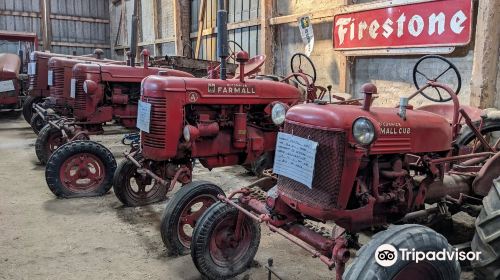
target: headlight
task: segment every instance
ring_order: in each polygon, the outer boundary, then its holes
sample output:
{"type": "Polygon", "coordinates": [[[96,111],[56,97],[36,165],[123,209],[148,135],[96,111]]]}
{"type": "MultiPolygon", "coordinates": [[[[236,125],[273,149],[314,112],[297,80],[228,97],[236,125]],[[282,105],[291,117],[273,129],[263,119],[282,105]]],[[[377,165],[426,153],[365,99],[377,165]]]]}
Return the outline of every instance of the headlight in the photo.
{"type": "Polygon", "coordinates": [[[86,94],[93,94],[97,91],[98,87],[97,83],[91,80],[85,80],[83,83],[83,89],[86,94]]]}
{"type": "Polygon", "coordinates": [[[353,136],[357,142],[363,145],[368,145],[372,143],[374,141],[375,137],[375,128],[372,122],[369,120],[365,118],[359,118],[354,122],[352,131],[353,135],[353,136]]]}
{"type": "Polygon", "coordinates": [[[285,121],[285,117],[287,109],[286,105],[285,105],[281,103],[276,103],[272,108],[271,112],[271,116],[272,120],[275,125],[281,125],[285,121]]]}

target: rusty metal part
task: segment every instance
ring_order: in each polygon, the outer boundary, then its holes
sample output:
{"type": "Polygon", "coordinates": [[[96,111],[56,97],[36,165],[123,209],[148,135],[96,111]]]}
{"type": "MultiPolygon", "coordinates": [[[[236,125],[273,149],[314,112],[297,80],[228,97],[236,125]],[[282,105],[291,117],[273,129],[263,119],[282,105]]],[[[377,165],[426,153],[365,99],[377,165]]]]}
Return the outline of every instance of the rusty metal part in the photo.
{"type": "Polygon", "coordinates": [[[473,176],[445,175],[442,181],[437,180],[429,184],[426,191],[425,198],[426,203],[431,203],[436,202],[440,200],[448,195],[452,197],[458,197],[462,194],[470,194],[472,191],[472,186],[473,176]]]}
{"type": "Polygon", "coordinates": [[[163,186],[166,187],[169,185],[169,181],[167,181],[163,179],[152,171],[146,168],[144,168],[133,156],[138,152],[133,152],[135,153],[125,154],[125,157],[138,167],[138,171],[142,171],[154,179],[163,186]]]}
{"type": "Polygon", "coordinates": [[[495,152],[493,148],[489,145],[488,141],[481,135],[480,131],[476,128],[472,122],[472,121],[468,115],[465,111],[463,108],[459,109],[460,114],[462,115],[466,122],[466,123],[473,132],[474,134],[484,147],[488,149],[489,151],[494,152],[495,152]]]}
{"type": "Polygon", "coordinates": [[[472,189],[475,194],[483,196],[487,195],[492,185],[493,180],[499,176],[500,176],[500,151],[494,155],[494,156],[487,160],[480,170],[472,183],[472,189]]]}

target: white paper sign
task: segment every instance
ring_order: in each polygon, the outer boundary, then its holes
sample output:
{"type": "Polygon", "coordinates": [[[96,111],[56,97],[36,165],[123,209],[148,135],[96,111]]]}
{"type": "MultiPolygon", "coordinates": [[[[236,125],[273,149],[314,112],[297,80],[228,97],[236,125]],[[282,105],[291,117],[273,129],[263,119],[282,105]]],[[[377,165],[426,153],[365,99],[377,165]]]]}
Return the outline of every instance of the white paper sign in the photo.
{"type": "Polygon", "coordinates": [[[278,133],[273,172],[275,173],[287,177],[303,184],[312,189],[312,184],[314,172],[315,159],[318,143],[304,138],[285,133],[280,132],[278,133]]]}
{"type": "Polygon", "coordinates": [[[150,125],[151,111],[152,105],[149,103],[141,101],[139,101],[138,106],[137,120],[136,127],[145,132],[148,133],[150,132],[150,125]]]}
{"type": "Polygon", "coordinates": [[[53,72],[54,71],[50,70],[48,72],[48,86],[53,86],[53,72]]]}
{"type": "Polygon", "coordinates": [[[28,75],[35,75],[36,73],[36,62],[30,62],[28,65],[28,75]]]}
{"type": "Polygon", "coordinates": [[[309,16],[304,16],[299,18],[298,19],[299,27],[302,39],[304,43],[305,45],[306,43],[305,49],[305,53],[308,57],[312,53],[314,46],[314,34],[312,25],[309,16]]]}
{"type": "Polygon", "coordinates": [[[14,91],[15,89],[14,82],[12,80],[9,80],[5,81],[0,81],[0,92],[5,92],[14,91]]]}
{"type": "Polygon", "coordinates": [[[71,98],[75,98],[76,94],[76,81],[77,83],[76,79],[72,78],[74,79],[71,79],[70,95],[71,98]]]}

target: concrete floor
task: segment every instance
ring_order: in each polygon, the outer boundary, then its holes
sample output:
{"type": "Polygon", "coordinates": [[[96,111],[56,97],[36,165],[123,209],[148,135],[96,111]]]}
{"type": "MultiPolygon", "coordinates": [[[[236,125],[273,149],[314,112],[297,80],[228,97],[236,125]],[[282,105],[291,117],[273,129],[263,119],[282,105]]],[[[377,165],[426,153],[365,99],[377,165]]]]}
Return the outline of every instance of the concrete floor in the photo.
{"type": "MultiPolygon", "coordinates": [[[[168,256],[159,233],[159,224],[165,203],[135,208],[124,208],[112,192],[102,197],[66,200],[55,198],[46,185],[44,177],[44,166],[38,165],[34,150],[35,134],[22,118],[15,120],[0,118],[0,279],[193,279],[202,279],[194,266],[189,255],[175,258],[168,256]]],[[[255,266],[237,279],[266,279],[267,271],[264,267],[270,257],[274,258],[275,270],[285,279],[332,279],[334,273],[328,270],[321,262],[312,258],[301,249],[292,245],[281,237],[271,233],[263,227],[261,244],[257,254],[255,266]]],[[[241,167],[215,169],[211,172],[201,169],[196,170],[194,178],[213,181],[227,190],[237,188],[253,180],[241,167]]],[[[119,162],[123,158],[122,153],[127,149],[120,144],[120,135],[123,131],[116,127],[108,127],[106,135],[93,138],[111,149],[119,162]]],[[[472,279],[471,272],[462,273],[464,279],[472,279]]]]}

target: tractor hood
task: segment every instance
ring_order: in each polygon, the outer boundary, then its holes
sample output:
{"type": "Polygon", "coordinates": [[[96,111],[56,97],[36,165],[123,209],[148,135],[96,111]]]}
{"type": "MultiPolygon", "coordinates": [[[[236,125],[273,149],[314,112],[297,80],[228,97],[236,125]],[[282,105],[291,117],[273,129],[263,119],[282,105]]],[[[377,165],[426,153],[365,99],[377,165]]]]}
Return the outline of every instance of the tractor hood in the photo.
{"type": "Polygon", "coordinates": [[[367,118],[373,123],[376,133],[376,139],[370,146],[370,154],[409,153],[418,153],[447,151],[451,149],[452,137],[452,129],[450,124],[447,119],[434,113],[418,110],[407,110],[406,119],[402,119],[398,114],[399,108],[381,108],[371,107],[369,112],[364,110],[359,106],[345,105],[334,105],[303,104],[292,107],[287,113],[286,118],[286,122],[293,122],[299,125],[311,126],[321,129],[345,131],[349,143],[353,144],[357,144],[352,135],[352,127],[355,120],[361,117],[367,118]]]}
{"type": "Polygon", "coordinates": [[[8,53],[2,53],[4,54],[0,54],[0,80],[9,80],[16,79],[20,70],[21,64],[20,58],[17,55],[8,53]]]}
{"type": "Polygon", "coordinates": [[[163,71],[165,76],[193,77],[194,76],[186,72],[176,70],[152,67],[148,68],[140,67],[132,67],[124,65],[102,64],[97,64],[81,63],[74,66],[73,71],[74,76],[84,76],[87,74],[100,74],[101,81],[112,82],[126,82],[139,83],[146,77],[152,75],[157,75],[161,71],[163,71]]]}

